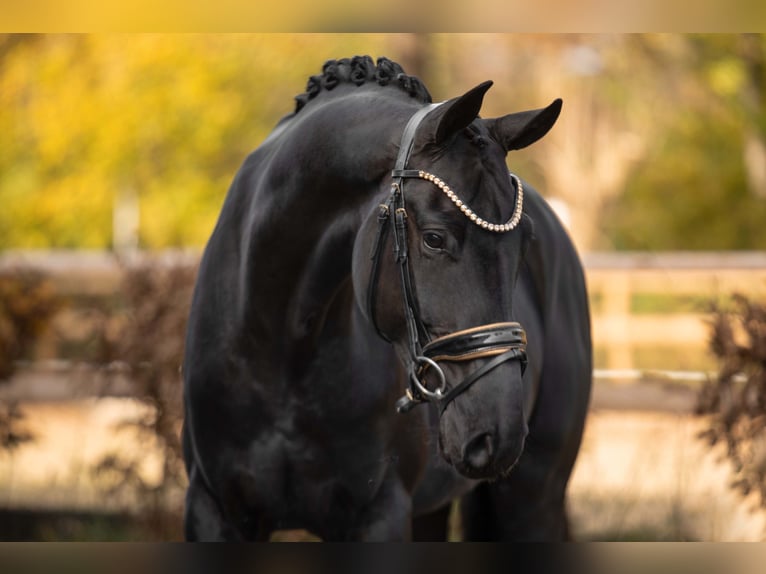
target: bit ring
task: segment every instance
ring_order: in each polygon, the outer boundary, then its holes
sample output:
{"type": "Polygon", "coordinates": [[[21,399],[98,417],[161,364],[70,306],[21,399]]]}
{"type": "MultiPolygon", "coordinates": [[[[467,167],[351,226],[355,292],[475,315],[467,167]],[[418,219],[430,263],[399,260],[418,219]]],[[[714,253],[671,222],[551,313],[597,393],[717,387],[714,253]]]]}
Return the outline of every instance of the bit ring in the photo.
{"type": "Polygon", "coordinates": [[[446,388],[446,378],[444,373],[437,363],[433,360],[424,356],[417,356],[414,361],[414,366],[410,373],[410,380],[419,392],[426,397],[433,400],[440,400],[444,395],[446,388]],[[418,372],[422,372],[423,365],[433,368],[436,372],[439,379],[439,385],[436,390],[432,391],[426,388],[418,376],[418,372]]]}

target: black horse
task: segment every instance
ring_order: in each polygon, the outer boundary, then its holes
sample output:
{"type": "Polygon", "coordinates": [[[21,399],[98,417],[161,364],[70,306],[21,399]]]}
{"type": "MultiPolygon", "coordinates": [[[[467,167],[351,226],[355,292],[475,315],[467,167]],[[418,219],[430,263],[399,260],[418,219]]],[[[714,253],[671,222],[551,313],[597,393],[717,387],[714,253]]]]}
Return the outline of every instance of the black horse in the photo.
{"type": "Polygon", "coordinates": [[[185,526],[189,540],[264,540],[276,529],[304,528],[326,540],[373,540],[444,539],[450,502],[459,497],[463,537],[468,540],[556,540],[568,537],[564,492],[581,442],[591,386],[591,345],[588,304],[581,264],[564,230],[543,199],[506,169],[506,152],[527,146],[546,134],[560,114],[560,99],[545,108],[487,120],[477,117],[490,81],[437,106],[422,83],[391,60],[365,57],[329,61],[297,99],[296,111],[282,119],[236,174],[201,263],[189,321],[184,365],[185,393],[184,451],[188,474],[185,526]]]}

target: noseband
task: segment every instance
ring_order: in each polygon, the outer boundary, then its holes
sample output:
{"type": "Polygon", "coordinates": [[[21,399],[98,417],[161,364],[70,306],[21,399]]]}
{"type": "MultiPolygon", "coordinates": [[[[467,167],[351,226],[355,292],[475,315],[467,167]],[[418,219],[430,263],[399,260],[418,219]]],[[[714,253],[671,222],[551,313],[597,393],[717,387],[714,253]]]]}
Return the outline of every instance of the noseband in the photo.
{"type": "Polygon", "coordinates": [[[489,372],[506,361],[518,359],[524,372],[527,363],[525,331],[518,322],[506,322],[483,325],[460,331],[432,340],[422,321],[414,293],[412,275],[409,264],[407,230],[407,215],[404,198],[404,184],[407,179],[418,178],[433,182],[473,223],[490,232],[503,233],[516,229],[521,219],[523,200],[523,190],[520,180],[512,174],[517,190],[514,212],[505,224],[490,223],[477,215],[438,177],[423,171],[406,169],[413,147],[417,128],[426,115],[440,104],[432,104],[418,110],[409,120],[403,132],[400,149],[392,175],[393,180],[389,197],[386,203],[380,205],[378,215],[378,230],[373,246],[371,257],[373,261],[367,302],[369,317],[381,337],[391,342],[379,328],[375,319],[375,303],[382,246],[390,228],[393,236],[393,254],[399,270],[403,296],[403,304],[408,334],[408,387],[405,394],[396,403],[397,412],[405,413],[422,402],[435,402],[442,414],[450,402],[489,372]],[[455,386],[447,390],[446,376],[438,363],[442,361],[459,362],[484,358],[491,359],[455,386]],[[440,384],[435,390],[428,390],[423,379],[430,369],[434,372],[440,384]]]}

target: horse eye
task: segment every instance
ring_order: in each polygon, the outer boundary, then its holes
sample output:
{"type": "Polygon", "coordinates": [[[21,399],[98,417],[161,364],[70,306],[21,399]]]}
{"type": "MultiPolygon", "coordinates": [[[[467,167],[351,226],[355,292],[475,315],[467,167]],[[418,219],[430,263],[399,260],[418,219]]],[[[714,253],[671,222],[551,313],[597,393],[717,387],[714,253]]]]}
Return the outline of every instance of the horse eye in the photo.
{"type": "Polygon", "coordinates": [[[440,235],[436,233],[432,232],[428,232],[424,234],[423,239],[426,246],[432,249],[442,249],[444,246],[444,238],[440,235]]]}

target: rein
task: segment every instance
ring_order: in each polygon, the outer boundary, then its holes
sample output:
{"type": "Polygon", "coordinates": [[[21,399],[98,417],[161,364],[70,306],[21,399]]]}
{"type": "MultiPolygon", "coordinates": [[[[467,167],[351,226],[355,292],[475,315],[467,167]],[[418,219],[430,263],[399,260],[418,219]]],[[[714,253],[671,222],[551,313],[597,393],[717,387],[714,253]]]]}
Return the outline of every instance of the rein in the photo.
{"type": "Polygon", "coordinates": [[[382,247],[385,243],[387,234],[392,232],[394,259],[398,266],[403,298],[403,305],[408,335],[408,387],[404,395],[396,403],[397,412],[403,413],[424,402],[432,402],[438,405],[441,414],[454,399],[490,371],[509,360],[520,360],[523,374],[527,364],[526,349],[526,333],[518,322],[506,322],[483,325],[460,331],[432,340],[422,321],[414,291],[408,253],[407,216],[404,194],[405,180],[418,178],[432,182],[474,223],[487,231],[503,233],[516,229],[521,219],[523,204],[523,189],[519,177],[509,174],[516,184],[517,193],[512,217],[504,224],[490,223],[479,217],[439,178],[422,170],[406,169],[411,154],[418,126],[429,112],[441,104],[432,104],[419,109],[409,120],[404,129],[398,156],[392,174],[393,180],[387,203],[379,205],[378,220],[378,231],[373,245],[371,257],[373,262],[367,300],[369,316],[379,335],[386,341],[391,341],[380,329],[375,318],[375,303],[382,247]],[[492,358],[452,388],[448,389],[445,375],[438,363],[442,361],[460,362],[484,358],[492,358]],[[434,390],[428,390],[423,379],[429,369],[434,371],[440,385],[434,390]]]}

